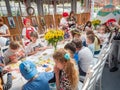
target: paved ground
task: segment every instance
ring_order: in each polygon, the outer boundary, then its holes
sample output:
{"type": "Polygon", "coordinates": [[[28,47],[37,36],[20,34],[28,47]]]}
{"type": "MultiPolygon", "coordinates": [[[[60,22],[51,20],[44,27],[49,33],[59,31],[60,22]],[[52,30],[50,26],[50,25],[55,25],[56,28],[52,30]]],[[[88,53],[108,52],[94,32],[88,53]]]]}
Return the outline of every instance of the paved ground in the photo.
{"type": "Polygon", "coordinates": [[[102,87],[103,89],[101,90],[120,90],[120,64],[119,66],[119,70],[115,72],[109,72],[109,69],[106,65],[103,72],[103,76],[102,83],[103,83],[102,87]]]}

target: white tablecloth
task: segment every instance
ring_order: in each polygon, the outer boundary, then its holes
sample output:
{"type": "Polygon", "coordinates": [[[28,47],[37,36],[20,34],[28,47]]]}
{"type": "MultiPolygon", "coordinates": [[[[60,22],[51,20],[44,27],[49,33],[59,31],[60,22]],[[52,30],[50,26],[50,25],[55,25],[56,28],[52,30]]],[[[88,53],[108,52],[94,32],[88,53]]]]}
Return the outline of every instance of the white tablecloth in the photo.
{"type": "MultiPolygon", "coordinates": [[[[42,67],[44,66],[44,64],[51,68],[50,72],[53,71],[54,62],[52,56],[54,52],[54,48],[50,48],[52,49],[46,49],[45,51],[41,51],[37,53],[34,55],[26,57],[25,60],[29,60],[33,62],[37,65],[38,72],[45,72],[46,67],[42,67]]],[[[12,88],[9,90],[21,90],[22,86],[27,82],[21,75],[19,71],[19,64],[23,61],[19,61],[19,62],[15,64],[10,64],[9,66],[14,70],[10,73],[12,73],[14,79],[13,80],[12,88]]],[[[60,44],[56,47],[59,48],[64,48],[64,46],[66,43],[67,42],[60,44]]],[[[6,74],[4,77],[5,83],[6,81],[6,74]]]]}

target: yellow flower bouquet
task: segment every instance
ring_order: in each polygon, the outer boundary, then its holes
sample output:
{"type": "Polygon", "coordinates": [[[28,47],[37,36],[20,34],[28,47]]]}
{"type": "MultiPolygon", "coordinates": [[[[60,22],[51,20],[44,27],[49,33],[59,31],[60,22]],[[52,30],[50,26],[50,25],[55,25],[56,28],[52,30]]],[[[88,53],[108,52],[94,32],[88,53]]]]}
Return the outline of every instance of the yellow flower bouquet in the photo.
{"type": "Polygon", "coordinates": [[[54,45],[54,47],[56,51],[57,44],[58,42],[64,39],[64,32],[61,30],[56,30],[52,29],[50,30],[46,33],[44,37],[46,41],[47,40],[49,45],[50,43],[53,47],[54,45]]]}
{"type": "Polygon", "coordinates": [[[96,30],[97,25],[100,25],[101,21],[97,19],[95,20],[93,20],[92,23],[94,26],[96,30]]]}

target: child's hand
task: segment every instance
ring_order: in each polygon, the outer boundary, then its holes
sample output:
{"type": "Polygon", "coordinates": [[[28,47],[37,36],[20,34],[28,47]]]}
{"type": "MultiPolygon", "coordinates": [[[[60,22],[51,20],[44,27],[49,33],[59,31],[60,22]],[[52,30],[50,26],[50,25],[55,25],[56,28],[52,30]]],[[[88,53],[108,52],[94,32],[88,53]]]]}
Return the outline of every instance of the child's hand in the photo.
{"type": "Polygon", "coordinates": [[[60,72],[59,68],[57,68],[56,64],[54,67],[54,73],[58,75],[59,75],[59,71],[60,72]]]}
{"type": "Polygon", "coordinates": [[[17,63],[18,61],[18,59],[15,59],[10,61],[13,63],[17,63]]]}
{"type": "Polygon", "coordinates": [[[20,51],[17,53],[16,53],[18,57],[24,57],[25,55],[24,51],[20,50],[22,51],[20,51]]]}
{"type": "Polygon", "coordinates": [[[35,51],[39,51],[40,50],[38,46],[37,48],[36,46],[35,51]]]}
{"type": "Polygon", "coordinates": [[[42,50],[46,50],[47,48],[48,47],[43,47],[42,50]]]}
{"type": "Polygon", "coordinates": [[[1,63],[0,62],[0,66],[4,67],[5,65],[1,63]]]}
{"type": "Polygon", "coordinates": [[[9,66],[5,66],[3,70],[4,72],[8,72],[12,71],[11,67],[9,66]]]}

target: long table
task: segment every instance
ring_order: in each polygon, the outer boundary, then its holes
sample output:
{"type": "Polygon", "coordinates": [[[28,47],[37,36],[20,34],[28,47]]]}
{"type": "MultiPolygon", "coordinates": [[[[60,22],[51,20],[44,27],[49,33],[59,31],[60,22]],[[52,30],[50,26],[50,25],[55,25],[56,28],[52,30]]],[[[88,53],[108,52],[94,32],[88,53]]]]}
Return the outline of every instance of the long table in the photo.
{"type": "MultiPolygon", "coordinates": [[[[36,64],[38,72],[49,72],[53,71],[54,62],[52,56],[54,52],[54,48],[49,48],[51,49],[47,49],[44,51],[40,51],[37,53],[31,56],[25,56],[27,57],[21,60],[17,62],[19,63],[15,63],[8,65],[11,69],[12,71],[11,70],[13,82],[12,86],[10,90],[21,90],[22,86],[27,82],[22,76],[20,73],[19,69],[19,65],[22,61],[27,60],[29,60],[36,64]]],[[[64,44],[60,44],[56,47],[59,48],[63,48],[65,44],[64,42],[64,44]]],[[[6,75],[4,75],[4,80],[6,83],[6,75]]]]}

